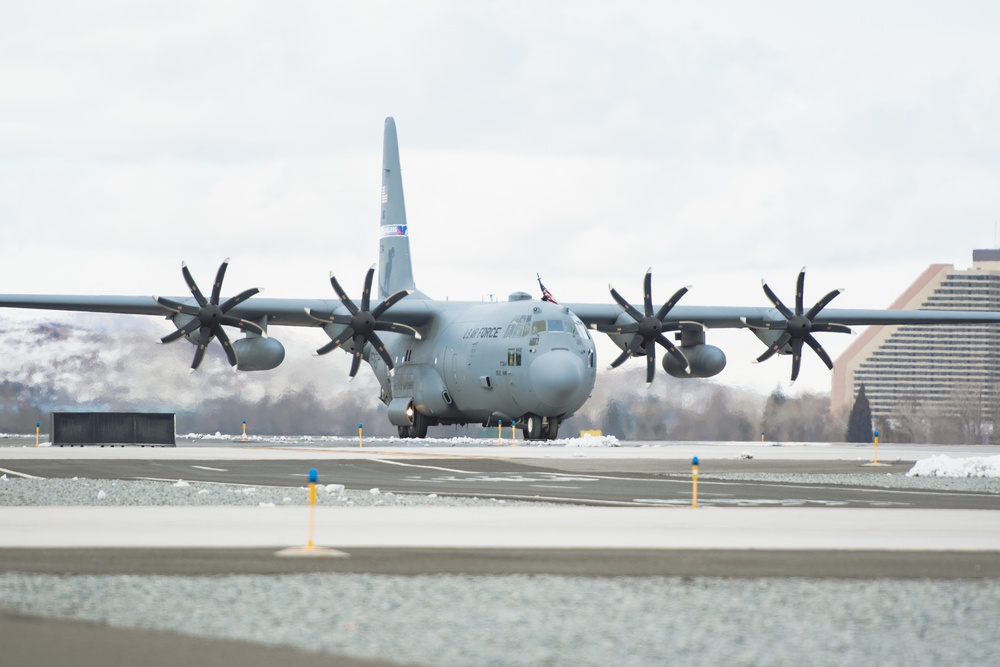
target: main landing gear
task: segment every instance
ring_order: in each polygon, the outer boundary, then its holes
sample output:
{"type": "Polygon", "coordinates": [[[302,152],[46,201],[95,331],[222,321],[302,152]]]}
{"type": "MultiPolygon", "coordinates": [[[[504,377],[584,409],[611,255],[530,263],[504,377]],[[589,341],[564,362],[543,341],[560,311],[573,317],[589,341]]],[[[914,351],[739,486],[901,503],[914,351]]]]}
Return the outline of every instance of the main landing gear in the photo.
{"type": "Polygon", "coordinates": [[[419,412],[415,411],[412,419],[413,423],[409,426],[398,426],[399,437],[404,438],[426,438],[429,423],[427,417],[419,412]]]}

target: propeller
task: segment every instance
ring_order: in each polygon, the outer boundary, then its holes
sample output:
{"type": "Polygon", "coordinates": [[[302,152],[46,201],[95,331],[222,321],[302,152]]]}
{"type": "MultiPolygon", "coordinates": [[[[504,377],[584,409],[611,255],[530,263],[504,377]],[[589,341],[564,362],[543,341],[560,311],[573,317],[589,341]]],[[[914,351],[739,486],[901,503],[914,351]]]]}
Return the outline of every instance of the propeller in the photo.
{"type": "Polygon", "coordinates": [[[613,298],[635,322],[622,325],[593,325],[597,331],[612,334],[634,334],[621,355],[611,363],[611,367],[617,367],[636,352],[640,345],[644,348],[647,360],[646,382],[652,382],[655,372],[656,343],[660,344],[686,369],[690,364],[684,354],[661,332],[679,330],[680,322],[668,322],[664,319],[677,302],[691,288],[685,287],[680,289],[654,313],[651,292],[651,268],[646,271],[644,279],[644,313],[640,312],[621,296],[613,287],[609,285],[610,292],[613,298]]]}
{"type": "Polygon", "coordinates": [[[829,369],[833,370],[833,361],[811,333],[820,331],[852,334],[851,329],[845,325],[829,323],[816,325],[814,321],[817,316],[843,290],[837,289],[828,293],[806,312],[803,305],[805,270],[803,266],[797,280],[794,312],[787,308],[768,285],[766,281],[762,281],[763,290],[775,307],[786,319],[784,323],[744,318],[744,324],[755,329],[785,330],[778,338],[756,361],[763,362],[790,344],[792,349],[792,363],[791,382],[795,381],[799,375],[803,343],[811,347],[829,369]]]}
{"type": "Polygon", "coordinates": [[[395,368],[392,359],[376,331],[386,331],[408,335],[420,338],[419,331],[405,324],[380,319],[388,309],[410,294],[411,290],[401,290],[392,294],[374,308],[370,308],[370,298],[375,266],[367,270],[360,308],[348,296],[331,272],[330,281],[333,288],[351,315],[338,315],[334,313],[306,309],[307,315],[320,322],[346,325],[345,329],[329,343],[316,351],[316,355],[323,355],[339,347],[353,338],[354,348],[352,363],[349,375],[354,378],[361,364],[365,342],[371,343],[386,364],[389,370],[395,368]]]}
{"type": "Polygon", "coordinates": [[[176,331],[162,338],[159,342],[167,344],[198,332],[196,339],[197,348],[191,367],[192,372],[198,368],[204,357],[206,349],[212,338],[217,338],[223,347],[230,365],[235,367],[238,361],[228,336],[222,326],[232,326],[266,336],[264,329],[257,323],[227,315],[232,308],[261,291],[259,288],[251,288],[219,304],[222,285],[229,261],[228,257],[219,267],[211,293],[211,297],[207,299],[200,290],[187,267],[186,262],[182,262],[182,273],[187,284],[198,305],[185,304],[165,297],[153,297],[158,303],[172,312],[190,316],[194,318],[176,331]]]}

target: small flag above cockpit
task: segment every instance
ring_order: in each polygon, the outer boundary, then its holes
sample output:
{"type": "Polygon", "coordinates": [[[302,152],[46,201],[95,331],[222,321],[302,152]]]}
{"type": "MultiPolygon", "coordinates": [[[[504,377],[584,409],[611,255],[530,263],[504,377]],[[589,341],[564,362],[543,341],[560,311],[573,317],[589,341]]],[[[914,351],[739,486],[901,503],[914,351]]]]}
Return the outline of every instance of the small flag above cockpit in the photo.
{"type": "Polygon", "coordinates": [[[549,290],[545,287],[540,278],[540,275],[536,273],[540,288],[542,292],[542,301],[550,302],[554,304],[558,304],[558,303],[549,290]]]}

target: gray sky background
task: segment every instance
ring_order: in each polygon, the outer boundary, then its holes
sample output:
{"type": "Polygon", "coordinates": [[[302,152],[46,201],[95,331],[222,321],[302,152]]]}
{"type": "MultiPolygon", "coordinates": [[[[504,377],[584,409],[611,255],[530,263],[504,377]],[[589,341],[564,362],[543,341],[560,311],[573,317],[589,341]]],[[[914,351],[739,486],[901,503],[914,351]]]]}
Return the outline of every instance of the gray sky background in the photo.
{"type": "MultiPolygon", "coordinates": [[[[179,265],[184,258],[205,287],[222,259],[232,257],[227,293],[258,285],[275,297],[332,297],[326,274],[332,269],[357,294],[365,271],[376,258],[382,126],[387,115],[397,118],[417,283],[432,296],[471,300],[522,290],[537,293],[536,270],[560,301],[607,302],[609,281],[633,301],[640,301],[642,273],[651,265],[658,302],[682,285],[694,285],[685,304],[765,305],[761,277],[791,302],[797,270],[807,264],[806,300],[812,303],[833,287],[847,287],[836,307],[885,307],[931,262],[969,266],[973,247],[993,247],[1000,208],[1000,6],[989,2],[922,3],[868,2],[815,3],[531,2],[4,2],[0,36],[0,292],[184,295],[179,265]]],[[[731,358],[721,381],[769,391],[789,376],[788,358],[751,365],[764,347],[746,331],[709,335],[731,358]]],[[[794,391],[829,389],[829,372],[810,354],[794,391]]],[[[834,356],[851,341],[847,336],[825,335],[823,342],[834,356]]]]}

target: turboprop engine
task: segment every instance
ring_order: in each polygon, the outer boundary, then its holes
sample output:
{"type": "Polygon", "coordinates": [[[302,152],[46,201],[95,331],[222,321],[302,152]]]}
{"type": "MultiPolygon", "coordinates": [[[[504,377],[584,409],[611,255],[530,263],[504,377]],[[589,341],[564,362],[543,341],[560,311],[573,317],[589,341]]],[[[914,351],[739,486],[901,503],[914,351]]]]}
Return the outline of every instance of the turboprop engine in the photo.
{"type": "Polygon", "coordinates": [[[689,364],[685,369],[674,356],[665,355],[662,361],[663,368],[670,375],[679,378],[705,378],[714,376],[721,372],[726,366],[726,356],[720,348],[705,343],[705,332],[700,326],[692,327],[682,325],[681,331],[677,336],[681,343],[679,350],[686,358],[689,364]]]}
{"type": "Polygon", "coordinates": [[[237,369],[241,371],[255,371],[270,370],[275,368],[282,363],[285,353],[283,345],[275,338],[249,335],[233,342],[232,344],[238,360],[237,369]]]}
{"type": "Polygon", "coordinates": [[[705,344],[690,346],[680,346],[680,351],[687,358],[689,365],[686,370],[672,355],[664,355],[662,363],[664,370],[672,376],[679,378],[705,378],[715,376],[726,367],[726,358],[724,352],[718,347],[705,344]]]}

